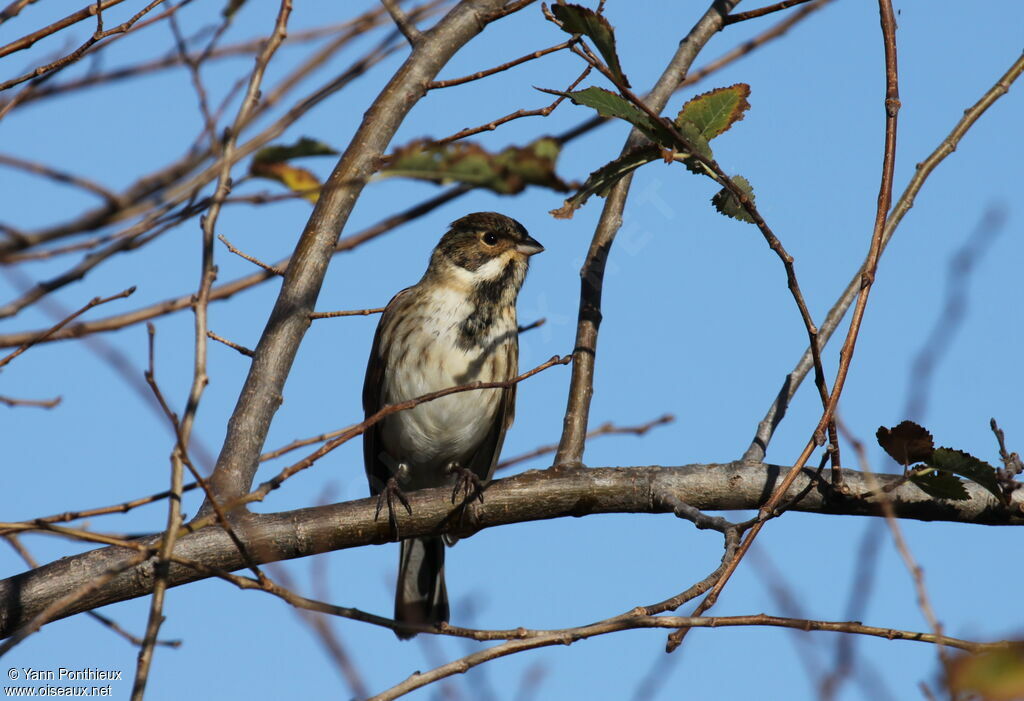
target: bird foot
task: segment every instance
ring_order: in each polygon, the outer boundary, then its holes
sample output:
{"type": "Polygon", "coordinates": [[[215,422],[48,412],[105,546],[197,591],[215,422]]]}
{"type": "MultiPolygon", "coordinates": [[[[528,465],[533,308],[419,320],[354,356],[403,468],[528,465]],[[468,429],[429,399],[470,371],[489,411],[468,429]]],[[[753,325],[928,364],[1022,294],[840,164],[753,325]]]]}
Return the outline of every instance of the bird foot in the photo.
{"type": "Polygon", "coordinates": [[[399,531],[396,514],[395,505],[395,500],[399,501],[411,517],[412,511],[411,506],[406,496],[399,487],[396,479],[391,476],[379,494],[376,507],[375,516],[375,522],[379,517],[386,503],[388,510],[388,520],[397,538],[399,535],[399,531]]]}
{"type": "Polygon", "coordinates": [[[455,482],[452,493],[451,500],[453,504],[455,504],[460,491],[464,493],[463,502],[468,503],[476,499],[483,503],[484,499],[483,494],[483,484],[479,477],[472,470],[462,467],[456,463],[453,463],[448,466],[448,473],[455,476],[455,482]]]}

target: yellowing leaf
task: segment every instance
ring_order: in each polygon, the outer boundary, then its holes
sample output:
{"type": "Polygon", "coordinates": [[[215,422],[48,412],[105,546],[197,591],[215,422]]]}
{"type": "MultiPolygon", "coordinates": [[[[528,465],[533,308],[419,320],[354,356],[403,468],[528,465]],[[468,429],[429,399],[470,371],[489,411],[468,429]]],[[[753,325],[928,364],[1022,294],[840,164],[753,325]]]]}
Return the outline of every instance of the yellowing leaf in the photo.
{"type": "Polygon", "coordinates": [[[289,145],[275,145],[265,147],[256,152],[253,158],[253,162],[266,163],[280,162],[302,157],[324,155],[337,155],[337,151],[328,145],[320,141],[306,137],[302,137],[296,143],[289,145]]]}
{"type": "Polygon", "coordinates": [[[739,83],[734,85],[715,89],[692,98],[682,108],[676,120],[677,126],[687,122],[692,123],[705,139],[710,140],[729,129],[732,124],[743,119],[745,111],[751,106],[747,100],[750,94],[750,85],[739,83]]]}
{"type": "Polygon", "coordinates": [[[614,31],[610,24],[605,17],[588,8],[575,4],[555,4],[552,8],[553,15],[562,23],[563,30],[571,34],[582,34],[591,39],[609,68],[619,81],[626,87],[631,87],[622,69],[616,51],[614,31]]]}
{"type": "Polygon", "coordinates": [[[949,682],[951,691],[958,697],[962,695],[989,701],[1018,701],[1024,697],[1024,643],[1015,643],[1009,647],[973,655],[966,655],[953,661],[949,669],[949,682]]]}
{"type": "Polygon", "coordinates": [[[547,187],[559,192],[569,191],[569,186],[557,176],[554,169],[560,150],[558,142],[551,138],[542,138],[524,147],[511,146],[494,155],[475,143],[461,142],[439,145],[426,141],[416,141],[395,150],[379,172],[379,177],[406,177],[442,183],[457,182],[490,189],[500,194],[513,194],[523,191],[527,185],[547,187]]]}
{"type": "Polygon", "coordinates": [[[280,182],[294,192],[299,193],[308,200],[315,203],[319,197],[321,184],[315,175],[309,170],[282,162],[261,163],[254,161],[250,167],[250,174],[256,177],[266,178],[280,182]]]}

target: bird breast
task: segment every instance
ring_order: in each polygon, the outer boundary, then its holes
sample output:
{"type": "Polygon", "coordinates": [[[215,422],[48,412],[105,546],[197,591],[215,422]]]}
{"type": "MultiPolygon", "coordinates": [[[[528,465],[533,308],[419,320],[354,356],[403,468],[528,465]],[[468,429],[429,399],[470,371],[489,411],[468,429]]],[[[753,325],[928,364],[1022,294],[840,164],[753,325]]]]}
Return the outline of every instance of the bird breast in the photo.
{"type": "MultiPolygon", "coordinates": [[[[514,353],[509,353],[509,343],[517,344],[515,308],[511,305],[497,310],[476,344],[468,348],[462,340],[460,327],[477,309],[462,291],[443,286],[432,286],[426,290],[413,288],[415,313],[400,314],[392,337],[396,340],[388,347],[382,398],[385,404],[392,404],[444,389],[476,382],[502,381],[514,376],[514,353]]],[[[501,398],[502,389],[467,390],[426,403],[386,418],[382,430],[383,447],[392,458],[411,467],[410,473],[429,483],[436,480],[436,470],[445,468],[452,461],[464,462],[473,454],[492,428],[501,398]]]]}

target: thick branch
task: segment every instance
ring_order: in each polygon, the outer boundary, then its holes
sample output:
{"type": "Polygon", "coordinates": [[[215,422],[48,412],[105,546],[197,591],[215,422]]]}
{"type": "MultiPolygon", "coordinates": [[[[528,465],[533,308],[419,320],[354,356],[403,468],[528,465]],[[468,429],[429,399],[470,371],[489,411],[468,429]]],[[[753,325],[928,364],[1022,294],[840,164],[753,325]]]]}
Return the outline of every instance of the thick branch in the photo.
{"type": "Polygon", "coordinates": [[[309,323],[336,242],[363,187],[378,167],[379,160],[405,115],[425,92],[427,86],[454,53],[484,28],[492,13],[504,6],[504,0],[485,0],[478,2],[462,2],[428,32],[374,102],[327,182],[289,263],[281,291],[255,352],[248,376],[228,425],[227,435],[211,483],[217,496],[227,501],[249,490],[272,418],[281,402],[284,383],[309,323]]]}
{"type": "MultiPolygon", "coordinates": [[[[671,467],[598,468],[556,471],[532,471],[490,484],[484,503],[470,506],[461,521],[448,487],[409,493],[413,516],[398,515],[403,538],[450,531],[465,537],[482,529],[514,523],[602,513],[665,513],[672,510],[666,501],[653,498],[659,494],[670,494],[700,510],[746,510],[759,508],[789,468],[733,463],[671,467]]],[[[394,537],[387,518],[375,520],[376,499],[367,499],[267,515],[250,515],[238,520],[234,529],[257,564],[392,541],[394,537]]],[[[137,550],[114,546],[66,558],[0,582],[0,638],[7,637],[63,595],[137,557],[137,550]]],[[[962,502],[936,501],[912,484],[905,483],[888,494],[895,514],[901,518],[995,525],[1024,525],[1024,490],[1016,491],[1008,511],[988,492],[975,484],[966,484],[970,499],[962,502]]],[[[837,515],[881,515],[877,502],[835,495],[828,482],[828,473],[818,476],[815,470],[804,469],[787,492],[786,500],[800,498],[790,510],[837,515]]],[[[173,557],[222,570],[235,570],[248,566],[236,545],[221,527],[208,527],[178,539],[173,557]]],[[[57,618],[150,593],[153,585],[153,559],[128,570],[69,605],[57,618]]],[[[209,576],[183,565],[172,564],[167,583],[174,587],[209,576]]],[[[846,469],[844,483],[853,495],[872,491],[865,474],[846,469]]],[[[892,476],[877,476],[882,485],[900,479],[892,476]]]]}

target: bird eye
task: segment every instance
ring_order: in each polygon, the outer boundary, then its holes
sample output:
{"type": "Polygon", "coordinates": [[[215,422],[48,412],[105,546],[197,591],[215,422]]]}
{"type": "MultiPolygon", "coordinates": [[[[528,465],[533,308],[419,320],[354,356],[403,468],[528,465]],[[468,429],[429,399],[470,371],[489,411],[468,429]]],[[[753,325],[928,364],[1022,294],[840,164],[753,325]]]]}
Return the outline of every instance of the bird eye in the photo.
{"type": "Polygon", "coordinates": [[[481,238],[484,244],[488,246],[495,246],[498,242],[498,237],[494,233],[490,232],[485,232],[481,238]]]}

